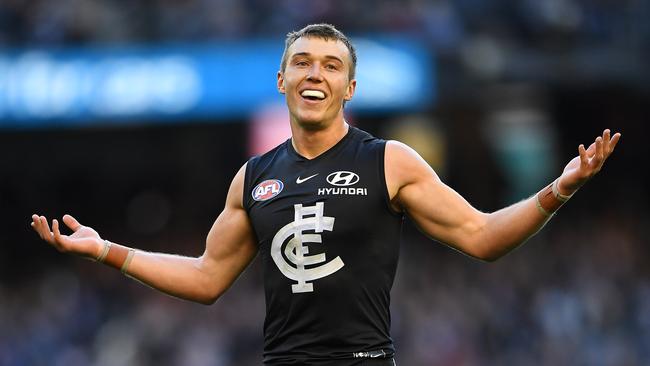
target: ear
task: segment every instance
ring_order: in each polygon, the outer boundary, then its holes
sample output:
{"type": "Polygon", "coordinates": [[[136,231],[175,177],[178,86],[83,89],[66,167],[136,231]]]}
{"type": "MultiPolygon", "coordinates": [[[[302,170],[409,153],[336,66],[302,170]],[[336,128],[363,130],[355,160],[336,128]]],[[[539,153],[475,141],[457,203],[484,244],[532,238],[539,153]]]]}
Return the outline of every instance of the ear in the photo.
{"type": "Polygon", "coordinates": [[[284,77],[282,71],[278,71],[277,76],[277,88],[280,94],[285,94],[284,77]]]}
{"type": "Polygon", "coordinates": [[[355,92],[356,88],[356,79],[354,79],[350,81],[347,88],[346,93],[344,96],[344,100],[349,101],[351,100],[355,92]]]}

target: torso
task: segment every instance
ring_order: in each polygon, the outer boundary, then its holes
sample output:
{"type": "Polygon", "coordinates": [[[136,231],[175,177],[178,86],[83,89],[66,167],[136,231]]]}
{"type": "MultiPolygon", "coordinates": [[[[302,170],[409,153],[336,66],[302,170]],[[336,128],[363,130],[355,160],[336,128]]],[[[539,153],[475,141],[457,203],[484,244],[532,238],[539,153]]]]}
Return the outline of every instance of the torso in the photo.
{"type": "Polygon", "coordinates": [[[390,211],[384,171],[385,142],[351,126],[348,134],[329,150],[311,160],[301,157],[288,141],[263,156],[251,159],[247,165],[243,201],[257,238],[264,269],[266,309],[264,362],[268,364],[288,364],[299,361],[313,363],[319,360],[350,359],[361,356],[369,357],[364,352],[382,350],[387,353],[394,352],[390,334],[390,292],[397,264],[402,216],[390,211]]]}

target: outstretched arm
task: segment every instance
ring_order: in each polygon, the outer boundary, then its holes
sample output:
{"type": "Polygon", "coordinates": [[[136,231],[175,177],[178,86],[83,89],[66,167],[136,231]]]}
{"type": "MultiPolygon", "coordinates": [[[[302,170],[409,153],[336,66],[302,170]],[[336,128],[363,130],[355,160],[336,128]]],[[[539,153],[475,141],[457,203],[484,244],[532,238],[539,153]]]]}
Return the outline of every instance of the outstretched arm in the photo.
{"type": "MultiPolygon", "coordinates": [[[[245,165],[234,178],[228,193],[225,207],[214,223],[206,239],[206,250],[199,258],[134,250],[112,243],[110,253],[105,253],[106,244],[96,231],[89,227],[82,225],[70,215],[65,215],[62,220],[74,233],[70,235],[61,235],[57,219],[53,220],[51,232],[46,217],[34,215],[32,226],[39,236],[60,251],[95,259],[108,255],[113,257],[117,252],[126,253],[133,251],[132,257],[126,262],[128,275],[158,290],[177,297],[206,304],[213,303],[236,279],[253,259],[257,252],[256,240],[248,217],[243,207],[242,199],[245,165]]],[[[114,263],[113,259],[107,258],[107,263],[114,263]]],[[[127,258],[120,258],[120,265],[127,258]]]]}
{"type": "Polygon", "coordinates": [[[560,207],[566,197],[571,195],[601,169],[605,161],[613,151],[621,136],[618,132],[610,138],[610,130],[605,130],[587,150],[581,144],[578,149],[578,155],[567,164],[561,176],[557,179],[555,189],[550,185],[532,197],[492,213],[483,213],[474,208],[460,195],[442,182],[436,174],[416,152],[404,144],[392,141],[387,144],[385,159],[386,179],[393,208],[407,213],[424,233],[466,254],[487,261],[496,260],[527,240],[543,227],[554,211],[560,207]]]}

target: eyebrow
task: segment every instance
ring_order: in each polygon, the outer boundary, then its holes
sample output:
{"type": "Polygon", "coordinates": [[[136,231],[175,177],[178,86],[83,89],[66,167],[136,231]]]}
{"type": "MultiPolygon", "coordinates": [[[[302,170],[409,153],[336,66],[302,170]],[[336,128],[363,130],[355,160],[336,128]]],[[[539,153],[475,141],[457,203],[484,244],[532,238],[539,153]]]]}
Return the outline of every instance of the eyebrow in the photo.
{"type": "MultiPolygon", "coordinates": [[[[328,59],[336,60],[342,64],[344,64],[344,63],[339,57],[331,55],[325,55],[324,57],[328,59]]],[[[292,59],[296,57],[303,56],[311,56],[311,54],[307,52],[300,52],[292,55],[291,58],[292,59]]]]}

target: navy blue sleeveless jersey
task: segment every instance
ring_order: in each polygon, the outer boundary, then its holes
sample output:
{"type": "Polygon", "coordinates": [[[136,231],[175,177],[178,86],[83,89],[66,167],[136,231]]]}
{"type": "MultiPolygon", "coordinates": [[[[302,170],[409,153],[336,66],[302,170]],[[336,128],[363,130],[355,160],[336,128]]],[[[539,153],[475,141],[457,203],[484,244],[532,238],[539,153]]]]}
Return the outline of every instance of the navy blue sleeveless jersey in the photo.
{"type": "Polygon", "coordinates": [[[312,160],[299,156],[289,140],[264,155],[250,159],[247,165],[243,201],[258,240],[263,269],[266,304],[264,363],[270,365],[312,364],[317,365],[355,365],[365,359],[392,355],[394,350],[390,334],[390,292],[397,267],[402,216],[391,211],[384,172],[385,141],[350,126],[348,133],[332,148],[312,160]]]}

